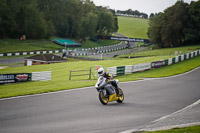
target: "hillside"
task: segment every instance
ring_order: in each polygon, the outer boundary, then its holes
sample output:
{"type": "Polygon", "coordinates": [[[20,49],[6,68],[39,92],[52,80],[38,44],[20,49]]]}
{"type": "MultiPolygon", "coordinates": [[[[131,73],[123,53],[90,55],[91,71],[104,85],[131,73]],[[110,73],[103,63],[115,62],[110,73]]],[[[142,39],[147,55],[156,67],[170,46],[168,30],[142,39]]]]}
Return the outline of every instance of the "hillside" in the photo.
{"type": "Polygon", "coordinates": [[[148,20],[146,19],[135,18],[129,17],[118,16],[118,27],[119,25],[118,33],[119,33],[125,36],[135,38],[141,38],[148,39],[147,34],[147,30],[149,25],[148,24],[148,20]]]}

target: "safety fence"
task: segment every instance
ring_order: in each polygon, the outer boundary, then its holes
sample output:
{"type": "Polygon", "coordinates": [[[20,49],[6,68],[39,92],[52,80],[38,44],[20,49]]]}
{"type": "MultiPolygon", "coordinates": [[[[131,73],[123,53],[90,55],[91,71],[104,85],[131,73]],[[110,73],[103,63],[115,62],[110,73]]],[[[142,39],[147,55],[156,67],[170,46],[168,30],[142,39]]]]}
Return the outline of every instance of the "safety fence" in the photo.
{"type": "Polygon", "coordinates": [[[107,68],[107,72],[111,73],[114,76],[118,76],[127,74],[131,74],[135,72],[143,71],[148,70],[155,68],[159,68],[159,67],[171,65],[185,60],[190,59],[199,55],[200,55],[200,50],[198,50],[188,53],[165,60],[152,62],[146,63],[144,63],[133,65],[118,66],[110,67],[107,68]]]}
{"type": "Polygon", "coordinates": [[[43,72],[37,72],[27,73],[23,73],[7,74],[0,74],[0,85],[10,83],[17,83],[21,82],[34,81],[46,81],[51,80],[51,71],[47,71],[43,72]]]}
{"type": "Polygon", "coordinates": [[[91,68],[92,69],[91,67],[90,70],[75,70],[77,71],[70,70],[69,76],[69,80],[71,80],[71,77],[77,76],[81,76],[88,75],[90,80],[91,78],[92,72],[91,68]],[[74,73],[76,74],[73,74],[74,73]]]}

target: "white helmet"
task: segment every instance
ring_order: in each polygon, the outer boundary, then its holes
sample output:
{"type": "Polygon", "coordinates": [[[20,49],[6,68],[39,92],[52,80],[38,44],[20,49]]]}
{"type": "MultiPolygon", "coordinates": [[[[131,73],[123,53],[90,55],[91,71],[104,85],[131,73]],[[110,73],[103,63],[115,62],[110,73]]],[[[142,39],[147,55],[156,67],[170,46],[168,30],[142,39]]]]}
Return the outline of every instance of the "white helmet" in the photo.
{"type": "Polygon", "coordinates": [[[99,76],[103,76],[105,72],[104,69],[105,68],[99,68],[98,70],[98,74],[99,76]]]}

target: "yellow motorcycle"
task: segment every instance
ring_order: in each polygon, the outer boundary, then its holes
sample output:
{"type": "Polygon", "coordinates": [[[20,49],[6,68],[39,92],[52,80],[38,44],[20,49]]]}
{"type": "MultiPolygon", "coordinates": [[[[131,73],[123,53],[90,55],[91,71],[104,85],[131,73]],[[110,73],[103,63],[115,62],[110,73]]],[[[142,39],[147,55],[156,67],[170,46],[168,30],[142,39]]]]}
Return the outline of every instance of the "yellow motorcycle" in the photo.
{"type": "MultiPolygon", "coordinates": [[[[119,91],[117,95],[116,91],[117,92],[116,88],[112,85],[112,83],[107,81],[106,78],[105,78],[102,76],[101,75],[98,79],[97,83],[96,83],[95,87],[99,93],[99,98],[100,102],[104,105],[106,105],[109,103],[107,102],[116,101],[119,103],[122,103],[124,100],[124,96],[123,92],[119,87],[118,90],[119,91]]],[[[117,80],[115,80],[116,84],[117,84],[120,82],[117,80]]]]}

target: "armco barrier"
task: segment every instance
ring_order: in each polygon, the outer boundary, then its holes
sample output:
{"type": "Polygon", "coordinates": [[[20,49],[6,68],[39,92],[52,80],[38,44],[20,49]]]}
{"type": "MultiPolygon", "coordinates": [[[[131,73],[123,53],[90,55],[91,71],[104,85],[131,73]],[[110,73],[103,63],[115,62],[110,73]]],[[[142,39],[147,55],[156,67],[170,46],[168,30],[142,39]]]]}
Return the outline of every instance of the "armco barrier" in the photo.
{"type": "Polygon", "coordinates": [[[107,68],[107,72],[112,74],[113,76],[117,76],[117,67],[116,66],[114,67],[109,67],[107,68]]]}
{"type": "Polygon", "coordinates": [[[133,65],[129,65],[117,67],[108,67],[107,70],[109,73],[113,74],[113,76],[117,76],[125,74],[130,74],[136,72],[147,70],[154,68],[158,68],[159,67],[171,65],[177,63],[191,58],[200,55],[200,50],[196,50],[198,51],[195,51],[188,53],[178,56],[166,60],[153,62],[149,63],[145,63],[133,65]]]}
{"type": "Polygon", "coordinates": [[[133,65],[126,65],[125,68],[125,74],[131,74],[133,70],[133,65]]]}
{"type": "Polygon", "coordinates": [[[133,65],[133,71],[131,72],[145,71],[143,70],[151,69],[151,63],[141,63],[143,64],[139,64],[133,65]]]}
{"type": "Polygon", "coordinates": [[[46,71],[42,72],[32,72],[32,81],[44,81],[51,80],[51,71],[46,71]]]}

